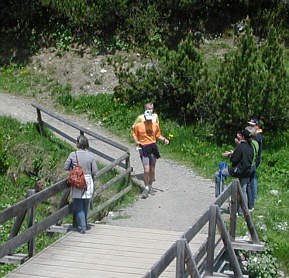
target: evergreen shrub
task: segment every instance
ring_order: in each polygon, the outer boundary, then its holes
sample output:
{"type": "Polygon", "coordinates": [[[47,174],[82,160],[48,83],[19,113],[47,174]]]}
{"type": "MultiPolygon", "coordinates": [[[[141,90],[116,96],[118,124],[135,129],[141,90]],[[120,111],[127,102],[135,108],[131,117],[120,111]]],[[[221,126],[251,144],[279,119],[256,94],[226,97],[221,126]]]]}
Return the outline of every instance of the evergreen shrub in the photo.
{"type": "Polygon", "coordinates": [[[195,44],[193,36],[190,32],[186,39],[179,44],[177,50],[170,50],[164,47],[158,50],[149,64],[141,67],[134,71],[133,66],[120,59],[114,62],[116,74],[119,79],[119,85],[115,90],[116,97],[120,97],[122,101],[132,105],[136,103],[143,103],[149,101],[153,101],[157,107],[157,111],[164,113],[167,117],[172,118],[183,124],[194,122],[205,116],[205,105],[204,101],[208,92],[208,72],[202,56],[194,47],[195,44]]]}
{"type": "Polygon", "coordinates": [[[276,30],[271,28],[266,41],[263,45],[258,45],[255,40],[248,18],[245,27],[245,34],[241,36],[236,50],[226,55],[219,72],[211,95],[211,102],[214,112],[212,115],[216,133],[221,140],[233,138],[237,130],[245,126],[248,119],[254,116],[260,120],[265,128],[269,128],[274,131],[278,131],[288,124],[288,99],[287,88],[288,78],[285,68],[283,58],[283,52],[278,34],[276,30]]]}

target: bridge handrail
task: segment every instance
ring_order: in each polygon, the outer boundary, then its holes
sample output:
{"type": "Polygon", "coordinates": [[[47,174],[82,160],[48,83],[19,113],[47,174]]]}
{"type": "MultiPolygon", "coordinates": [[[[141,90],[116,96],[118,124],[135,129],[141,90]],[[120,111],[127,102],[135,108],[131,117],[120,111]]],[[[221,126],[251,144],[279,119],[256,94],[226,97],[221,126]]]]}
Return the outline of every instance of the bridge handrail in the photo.
{"type": "MultiPolygon", "coordinates": [[[[72,204],[67,202],[70,190],[66,182],[66,179],[62,179],[51,186],[35,194],[35,190],[28,190],[28,195],[25,199],[18,202],[10,207],[0,211],[0,225],[16,216],[15,221],[8,238],[6,242],[0,246],[0,259],[4,256],[11,253],[14,249],[22,245],[23,243],[28,242],[28,249],[29,257],[34,256],[34,240],[35,236],[57,223],[72,212],[72,204]],[[55,212],[38,223],[34,223],[34,210],[35,206],[62,191],[62,195],[55,212]],[[17,236],[26,214],[28,214],[28,228],[17,236]]],[[[37,110],[40,134],[43,134],[42,126],[45,125],[71,141],[75,143],[75,139],[46,123],[41,120],[41,111],[58,120],[79,130],[81,134],[86,133],[93,137],[124,151],[126,152],[116,159],[103,154],[92,148],[89,148],[90,151],[108,159],[111,162],[96,173],[95,178],[98,178],[119,165],[126,170],[119,173],[100,187],[96,188],[92,200],[96,198],[104,191],[120,180],[126,177],[126,187],[94,209],[91,201],[90,211],[89,209],[88,217],[94,216],[101,211],[123,196],[132,189],[132,185],[129,185],[130,176],[132,169],[130,166],[130,153],[128,148],[118,143],[96,134],[69,121],[37,105],[32,104],[37,110]]]]}
{"type": "Polygon", "coordinates": [[[240,249],[256,251],[262,251],[265,245],[260,242],[257,233],[255,229],[246,203],[238,180],[233,180],[232,182],[213,203],[193,224],[188,230],[184,232],[182,236],[175,242],[170,247],[142,278],[154,278],[159,277],[172,261],[176,258],[176,277],[187,277],[191,274],[191,277],[201,277],[201,273],[205,271],[206,277],[213,277],[213,270],[216,264],[214,261],[214,252],[217,245],[222,239],[224,246],[216,257],[219,259],[225,252],[229,253],[230,262],[235,275],[234,277],[242,278],[243,277],[239,263],[233,249],[240,249]],[[252,241],[239,243],[235,237],[237,203],[238,193],[241,199],[240,205],[242,209],[248,229],[251,235],[252,241]],[[209,226],[209,234],[207,239],[201,246],[194,256],[192,255],[188,244],[201,230],[208,222],[209,226]],[[231,196],[230,229],[228,234],[224,223],[221,217],[220,206],[231,196]],[[216,224],[217,225],[221,236],[216,242],[216,224]],[[198,266],[206,253],[208,257],[198,266]],[[184,268],[186,263],[187,269],[184,268]]]}
{"type": "MultiPolygon", "coordinates": [[[[40,110],[41,111],[50,116],[74,128],[79,130],[80,132],[85,133],[99,140],[117,148],[123,151],[128,152],[129,150],[127,147],[120,144],[119,143],[104,137],[78,125],[50,111],[44,108],[39,105],[35,104],[30,104],[35,108],[36,108],[38,114],[40,110]]],[[[40,119],[37,119],[43,122],[40,114],[40,119]]]]}
{"type": "MultiPolygon", "coordinates": [[[[10,253],[15,249],[24,243],[34,239],[35,236],[49,228],[51,226],[57,223],[72,212],[72,203],[67,204],[67,198],[70,190],[66,182],[66,179],[62,179],[49,187],[32,195],[1,211],[0,212],[0,225],[16,216],[21,218],[21,224],[17,218],[13,226],[18,225],[17,229],[13,228],[14,232],[11,232],[7,241],[0,246],[0,258],[10,253]],[[38,204],[57,194],[57,193],[62,192],[62,197],[58,205],[58,209],[54,213],[37,223],[32,223],[30,227],[17,236],[17,234],[24,219],[26,212],[34,208],[38,204]]],[[[132,185],[128,185],[122,190],[106,201],[95,209],[89,211],[88,217],[92,217],[107,207],[120,198],[132,189],[132,185]]],[[[93,199],[97,198],[103,191],[111,186],[124,177],[129,176],[131,172],[131,168],[116,176],[107,182],[101,187],[96,189],[93,196],[93,199]]],[[[124,154],[120,158],[116,159],[113,163],[101,169],[96,173],[96,177],[99,177],[106,173],[128,157],[128,154],[124,154]]]]}

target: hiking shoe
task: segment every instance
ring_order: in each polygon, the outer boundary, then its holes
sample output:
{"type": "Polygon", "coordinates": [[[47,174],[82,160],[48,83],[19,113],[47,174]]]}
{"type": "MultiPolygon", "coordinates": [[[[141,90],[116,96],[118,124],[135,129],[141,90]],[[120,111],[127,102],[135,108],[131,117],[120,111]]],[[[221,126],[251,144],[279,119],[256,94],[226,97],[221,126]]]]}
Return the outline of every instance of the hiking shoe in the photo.
{"type": "Polygon", "coordinates": [[[148,197],[148,190],[145,188],[142,193],[142,196],[140,196],[144,199],[148,197]]]}

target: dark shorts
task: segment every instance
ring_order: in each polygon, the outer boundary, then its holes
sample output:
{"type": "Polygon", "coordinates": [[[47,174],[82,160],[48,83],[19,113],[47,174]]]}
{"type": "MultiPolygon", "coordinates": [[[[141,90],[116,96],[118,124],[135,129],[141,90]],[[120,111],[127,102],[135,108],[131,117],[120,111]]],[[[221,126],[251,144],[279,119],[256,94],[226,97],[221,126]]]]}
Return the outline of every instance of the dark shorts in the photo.
{"type": "Polygon", "coordinates": [[[141,150],[139,150],[140,157],[143,165],[146,166],[152,166],[154,167],[156,163],[156,157],[153,153],[149,154],[146,155],[148,156],[144,156],[143,151],[141,150]]]}

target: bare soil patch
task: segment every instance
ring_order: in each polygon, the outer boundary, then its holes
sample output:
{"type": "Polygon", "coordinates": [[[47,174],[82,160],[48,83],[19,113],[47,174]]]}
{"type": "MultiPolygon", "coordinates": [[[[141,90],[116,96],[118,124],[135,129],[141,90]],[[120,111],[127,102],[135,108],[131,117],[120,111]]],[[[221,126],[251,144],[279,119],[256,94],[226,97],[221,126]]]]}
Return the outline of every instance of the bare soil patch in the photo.
{"type": "MultiPolygon", "coordinates": [[[[106,55],[93,55],[89,49],[85,50],[73,49],[68,52],[63,52],[55,51],[55,49],[44,49],[38,54],[33,56],[29,65],[29,68],[38,73],[44,74],[58,81],[61,85],[65,86],[68,84],[71,88],[71,95],[88,94],[95,95],[99,93],[113,93],[114,88],[118,85],[118,80],[114,73],[113,67],[107,63],[107,58],[114,56],[110,54],[106,55]]],[[[141,59],[139,54],[122,52],[117,52],[116,54],[129,57],[129,59],[135,63],[136,67],[141,65],[141,59]]]]}

